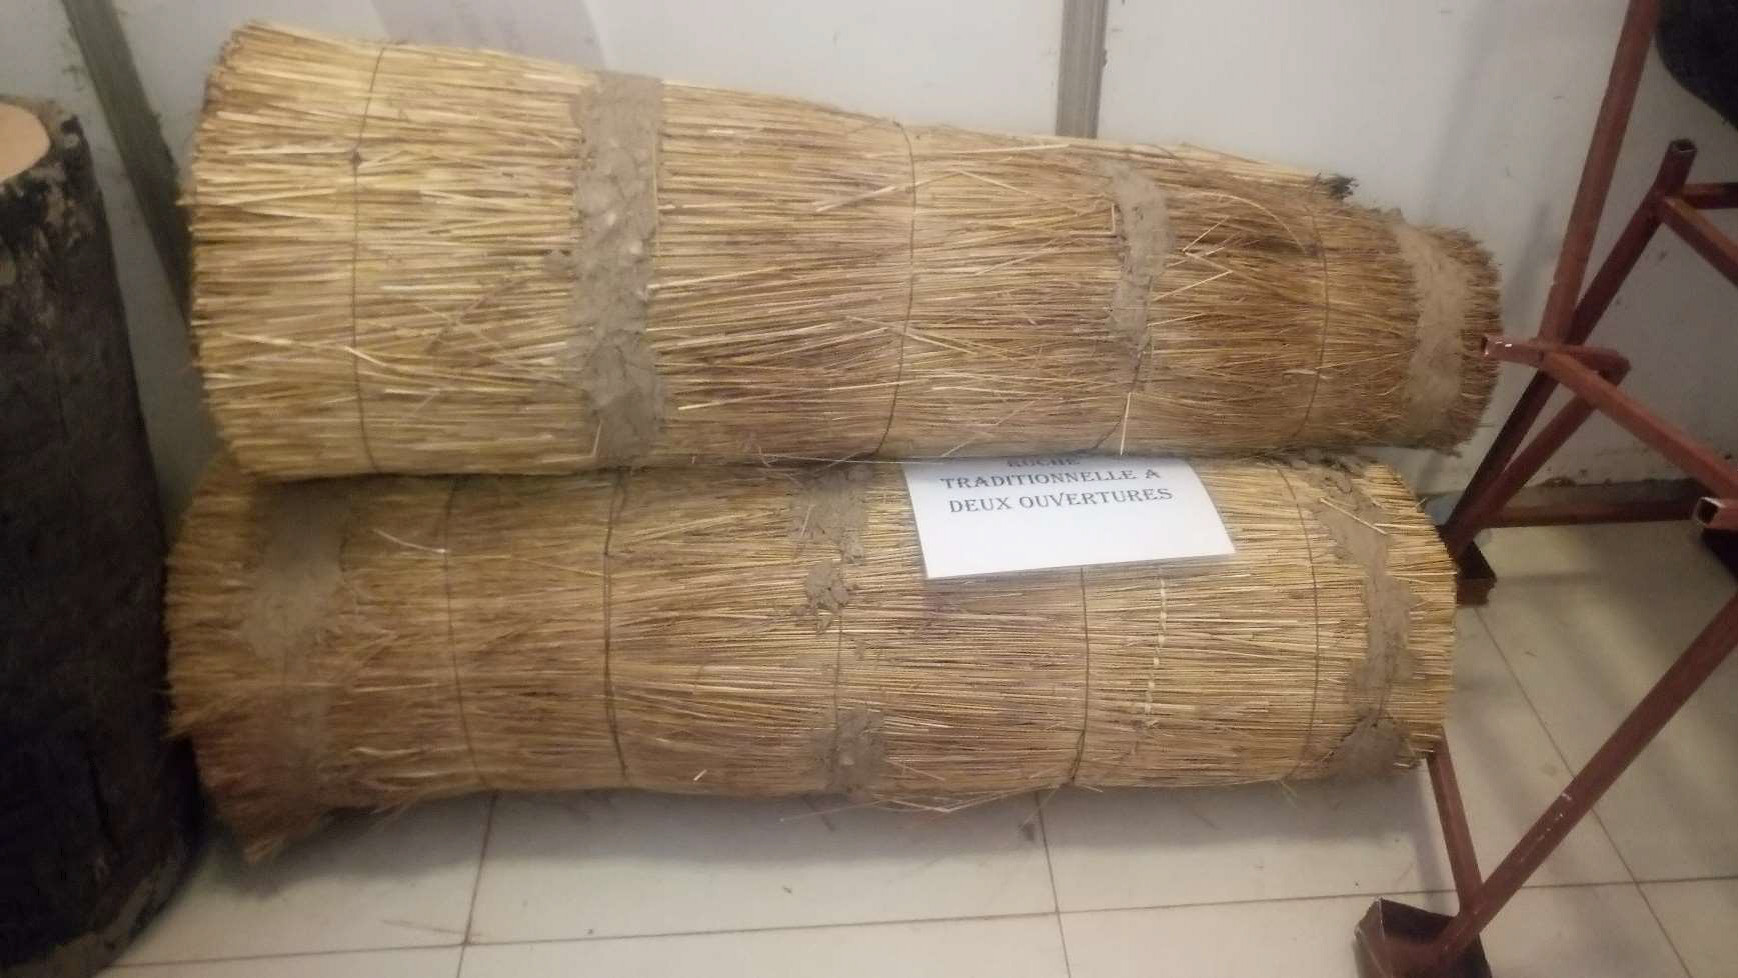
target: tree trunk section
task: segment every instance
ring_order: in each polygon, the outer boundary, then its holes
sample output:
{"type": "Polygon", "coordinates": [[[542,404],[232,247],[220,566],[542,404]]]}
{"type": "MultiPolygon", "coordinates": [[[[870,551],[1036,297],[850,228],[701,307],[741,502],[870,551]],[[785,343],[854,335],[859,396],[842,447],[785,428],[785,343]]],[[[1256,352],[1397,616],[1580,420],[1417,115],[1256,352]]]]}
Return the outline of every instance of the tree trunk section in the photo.
{"type": "Polygon", "coordinates": [[[0,535],[0,976],[89,976],[112,960],[167,898],[187,861],[196,824],[196,792],[188,752],[165,738],[165,640],[162,624],[163,528],[138,405],[121,299],[90,150],[78,121],[51,104],[0,99],[33,112],[49,136],[47,153],[17,174],[0,174],[0,535]]]}

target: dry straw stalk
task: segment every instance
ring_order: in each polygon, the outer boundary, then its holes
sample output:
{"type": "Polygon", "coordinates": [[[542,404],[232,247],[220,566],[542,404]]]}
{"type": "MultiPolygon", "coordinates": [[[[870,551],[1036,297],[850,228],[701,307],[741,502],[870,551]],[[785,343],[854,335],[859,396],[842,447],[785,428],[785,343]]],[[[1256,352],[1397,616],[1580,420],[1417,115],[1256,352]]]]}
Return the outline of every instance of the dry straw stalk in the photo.
{"type": "Polygon", "coordinates": [[[1217,154],[910,126],[791,99],[605,75],[504,54],[342,40],[257,25],[238,31],[211,77],[188,193],[195,243],[195,335],[211,408],[242,467],[268,479],[367,473],[568,473],[607,464],[947,455],[1095,449],[1211,453],[1381,443],[1450,446],[1468,435],[1491,389],[1478,338],[1498,329],[1494,273],[1485,253],[1460,232],[1418,228],[1336,199],[1345,184],[1217,154]]]}
{"type": "Polygon", "coordinates": [[[1017,792],[1063,785],[1199,785],[1375,773],[1411,762],[1438,739],[1451,677],[1453,569],[1408,491],[1388,469],[1249,460],[1197,466],[1238,550],[1227,558],[927,582],[898,469],[869,463],[820,469],[680,468],[546,478],[371,479],[268,486],[224,469],[198,495],[172,558],[168,608],[177,727],[192,737],[210,796],[256,857],[309,830],[334,809],[384,809],[466,792],[620,787],[740,795],[843,793],[870,804],[944,810],[1017,792]]]}

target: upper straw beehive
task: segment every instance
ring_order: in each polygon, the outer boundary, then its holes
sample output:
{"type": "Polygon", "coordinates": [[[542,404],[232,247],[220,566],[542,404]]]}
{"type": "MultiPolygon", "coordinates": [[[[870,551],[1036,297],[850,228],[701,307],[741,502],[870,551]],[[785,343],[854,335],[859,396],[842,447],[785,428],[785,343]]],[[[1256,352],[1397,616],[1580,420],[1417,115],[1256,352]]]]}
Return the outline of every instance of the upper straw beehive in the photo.
{"type": "Polygon", "coordinates": [[[1379,773],[1414,761],[1440,738],[1453,646],[1453,569],[1433,529],[1391,470],[1266,461],[1211,461],[1196,466],[1237,550],[1231,557],[927,581],[903,481],[893,466],[661,468],[549,478],[355,479],[267,485],[221,470],[198,493],[171,560],[168,612],[176,727],[191,737],[210,797],[253,854],[263,855],[341,808],[379,809],[474,791],[631,787],[658,791],[747,795],[843,793],[869,804],[944,809],[1055,785],[1197,785],[1379,773]]]}
{"type": "Polygon", "coordinates": [[[1481,334],[1498,330],[1494,273],[1484,252],[1460,232],[1418,228],[1336,199],[1344,184],[1215,154],[910,126],[795,100],[668,83],[486,52],[339,40],[258,25],[238,31],[211,77],[192,170],[196,342],[211,406],[235,460],[268,479],[360,473],[562,473],[608,464],[1109,450],[1208,453],[1387,443],[1449,447],[1470,433],[1493,377],[1478,355],[1481,334]]]}

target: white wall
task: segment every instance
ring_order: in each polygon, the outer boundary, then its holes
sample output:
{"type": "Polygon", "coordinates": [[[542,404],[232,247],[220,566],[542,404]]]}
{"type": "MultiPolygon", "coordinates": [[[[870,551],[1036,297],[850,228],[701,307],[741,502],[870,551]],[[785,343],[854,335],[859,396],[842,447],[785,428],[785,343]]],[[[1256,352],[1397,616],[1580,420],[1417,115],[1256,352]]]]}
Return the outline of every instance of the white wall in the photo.
{"type": "MultiPolygon", "coordinates": [[[[1502,270],[1507,331],[1528,336],[1536,330],[1624,8],[1624,0],[1342,0],[1296,4],[1277,0],[1113,0],[1107,31],[1108,62],[1102,88],[1101,135],[1115,139],[1193,143],[1355,176],[1360,203],[1401,209],[1411,221],[1466,226],[1492,250],[1502,270]]],[[[1626,351],[1636,365],[1629,384],[1666,415],[1727,451],[1738,449],[1738,386],[1729,382],[1738,363],[1738,293],[1668,232],[1662,232],[1594,337],[1626,351]]],[[[1598,260],[1650,181],[1669,138],[1693,137],[1703,150],[1691,179],[1738,179],[1738,133],[1676,85],[1655,57],[1647,68],[1595,255],[1598,260]]],[[[1677,476],[1674,470],[1605,419],[1595,418],[1542,474],[1589,482],[1677,476]]],[[[1523,368],[1506,367],[1486,428],[1461,458],[1395,452],[1423,491],[1462,486],[1527,373],[1523,368]]]]}
{"type": "Polygon", "coordinates": [[[145,0],[117,0],[116,4],[148,96],[159,115],[167,143],[178,162],[185,168],[202,102],[205,77],[231,30],[249,21],[263,20],[350,36],[486,47],[592,66],[602,64],[586,4],[578,0],[145,0]]]}
{"type": "Polygon", "coordinates": [[[867,5],[819,0],[476,0],[118,0],[131,45],[172,150],[183,163],[196,125],[206,72],[228,32],[248,20],[263,19],[360,36],[487,47],[675,80],[798,96],[917,122],[949,122],[993,129],[1049,131],[1053,121],[1061,12],[1058,0],[975,0],[942,4],[919,0],[885,0],[867,5]]]}
{"type": "MultiPolygon", "coordinates": [[[[1363,203],[1401,208],[1411,220],[1466,226],[1491,247],[1503,269],[1509,332],[1529,335],[1536,326],[1624,0],[1112,0],[1100,127],[1107,138],[1199,144],[1356,176],[1363,203]]],[[[1054,114],[1060,0],[881,0],[742,0],[118,0],[124,26],[171,148],[184,163],[209,67],[229,29],[260,17],[357,35],[486,46],[676,79],[791,94],[908,119],[1008,130],[1049,131],[1054,114]]],[[[146,411],[168,497],[179,500],[209,446],[180,324],[66,30],[58,0],[23,0],[0,43],[9,89],[59,96],[88,119],[109,204],[146,411]]],[[[1633,386],[1677,420],[1727,450],[1738,449],[1738,387],[1725,382],[1738,358],[1738,293],[1664,233],[1598,334],[1636,360],[1633,386]]],[[[1656,62],[1648,69],[1601,241],[1605,243],[1646,184],[1668,137],[1686,134],[1702,144],[1701,179],[1738,178],[1738,134],[1673,83],[1656,62]]],[[[1672,471],[1603,420],[1595,420],[1546,473],[1590,481],[1672,475],[1672,471]]],[[[1419,455],[1403,461],[1424,490],[1461,484],[1489,430],[1460,459],[1419,455]]],[[[1525,374],[1506,367],[1498,403],[1506,406],[1525,374]]]]}
{"type": "Polygon", "coordinates": [[[1050,132],[1054,121],[1061,6],[1058,0],[880,0],[854,3],[843,0],[753,0],[725,3],[702,0],[589,0],[606,67],[679,80],[810,98],[845,108],[893,116],[915,123],[948,123],[990,129],[1050,132]]]}

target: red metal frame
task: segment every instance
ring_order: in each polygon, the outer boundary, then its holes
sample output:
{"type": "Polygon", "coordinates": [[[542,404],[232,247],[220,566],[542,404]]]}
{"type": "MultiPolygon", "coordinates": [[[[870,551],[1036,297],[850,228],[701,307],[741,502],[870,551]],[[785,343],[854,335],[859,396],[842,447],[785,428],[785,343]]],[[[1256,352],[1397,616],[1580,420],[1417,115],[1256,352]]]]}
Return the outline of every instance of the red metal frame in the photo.
{"type": "MultiPolygon", "coordinates": [[[[1581,525],[1594,523],[1645,522],[1680,520],[1686,511],[1694,509],[1698,502],[1695,498],[1664,498],[1613,502],[1576,502],[1519,506],[1510,504],[1483,524],[1488,528],[1525,526],[1530,527],[1554,525],[1581,525]]],[[[1484,603],[1468,601],[1463,604],[1484,603]]]]}
{"type": "MultiPolygon", "coordinates": [[[[1652,184],[1585,292],[1580,288],[1658,12],[1659,0],[1631,0],[1551,289],[1536,340],[1487,339],[1485,356],[1531,367],[1536,371],[1441,532],[1456,560],[1477,554],[1471,543],[1480,530],[1495,525],[1527,525],[1530,514],[1551,522],[1596,522],[1632,518],[1658,501],[1577,508],[1506,509],[1514,495],[1597,409],[1682,469],[1708,491],[1689,515],[1712,530],[1738,530],[1738,467],[1619,389],[1630,362],[1616,351],[1583,345],[1660,225],[1668,226],[1729,279],[1738,285],[1738,244],[1715,228],[1699,210],[1738,207],[1738,184],[1685,184],[1696,147],[1683,139],[1670,144],[1652,184]],[[1573,398],[1531,438],[1527,437],[1558,384],[1572,391],[1573,398]]],[[[1377,901],[1356,929],[1360,968],[1366,976],[1425,978],[1490,975],[1478,935],[1691,696],[1738,645],[1738,598],[1735,593],[1486,878],[1480,873],[1446,741],[1430,759],[1429,769],[1460,909],[1452,918],[1385,900],[1377,901]]]]}

